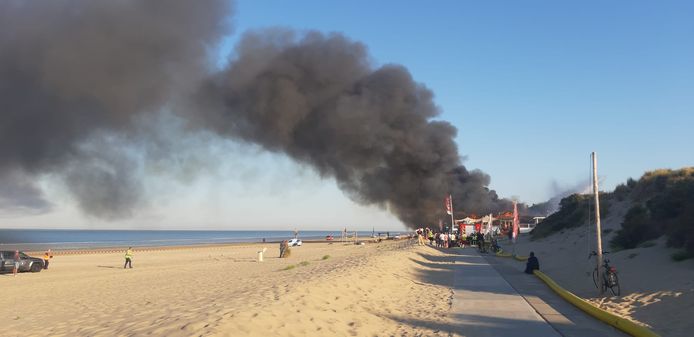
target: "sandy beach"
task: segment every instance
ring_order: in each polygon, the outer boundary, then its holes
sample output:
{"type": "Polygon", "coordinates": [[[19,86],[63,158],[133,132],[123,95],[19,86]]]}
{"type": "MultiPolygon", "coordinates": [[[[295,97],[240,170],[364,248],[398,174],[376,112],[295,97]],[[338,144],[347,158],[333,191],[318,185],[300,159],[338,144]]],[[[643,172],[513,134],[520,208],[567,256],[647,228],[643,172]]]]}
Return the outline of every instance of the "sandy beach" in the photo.
{"type": "MultiPolygon", "coordinates": [[[[451,314],[453,274],[450,269],[458,250],[443,251],[429,246],[405,245],[405,240],[360,245],[336,243],[306,243],[301,247],[294,247],[289,258],[280,260],[277,244],[246,244],[219,246],[168,247],[149,250],[135,250],[132,269],[123,269],[124,251],[55,255],[49,269],[38,273],[0,274],[0,283],[4,297],[0,315],[5,318],[1,336],[309,336],[450,336],[446,327],[457,326],[449,318],[451,314]],[[264,262],[257,262],[257,250],[268,247],[264,262]]],[[[689,318],[694,306],[693,261],[673,262],[669,257],[670,250],[658,242],[653,246],[617,252],[609,256],[619,271],[622,288],[622,297],[598,297],[591,278],[592,264],[584,253],[585,230],[580,228],[531,242],[524,234],[515,247],[520,256],[532,250],[540,257],[541,269],[568,290],[610,311],[650,327],[663,336],[685,337],[694,326],[689,318]]]]}
{"type": "Polygon", "coordinates": [[[338,243],[309,243],[293,249],[289,259],[278,259],[278,247],[268,244],[204,247],[179,247],[175,249],[152,251],[135,251],[132,269],[123,270],[123,252],[55,256],[48,270],[37,273],[22,273],[16,277],[6,274],[0,275],[4,298],[0,315],[5,318],[1,335],[14,336],[258,336],[303,336],[310,335],[357,336],[444,335],[436,329],[437,322],[444,323],[451,304],[451,275],[431,269],[432,263],[445,262],[446,254],[429,247],[402,247],[402,241],[358,246],[338,243]],[[257,251],[263,247],[268,247],[264,263],[256,262],[257,251]],[[432,322],[425,326],[408,322],[432,322]]]}

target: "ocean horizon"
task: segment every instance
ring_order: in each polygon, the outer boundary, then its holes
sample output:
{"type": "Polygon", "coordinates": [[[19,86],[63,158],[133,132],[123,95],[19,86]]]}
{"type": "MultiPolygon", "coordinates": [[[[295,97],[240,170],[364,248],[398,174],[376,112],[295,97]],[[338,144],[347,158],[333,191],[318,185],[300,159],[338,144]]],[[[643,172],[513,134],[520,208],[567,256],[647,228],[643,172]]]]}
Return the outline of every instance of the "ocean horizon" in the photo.
{"type": "MultiPolygon", "coordinates": [[[[257,242],[276,242],[294,237],[294,230],[149,230],[106,230],[96,229],[92,230],[68,229],[0,229],[0,250],[22,250],[26,251],[52,249],[57,250],[82,249],[117,247],[171,246],[188,245],[213,244],[257,242]]],[[[305,240],[320,240],[331,234],[337,239],[342,235],[340,230],[325,231],[315,230],[298,230],[298,238],[305,240]]],[[[397,231],[357,231],[358,236],[369,237],[374,233],[389,233],[393,235],[401,233],[397,231]]],[[[355,231],[349,231],[351,236],[355,231]]]]}

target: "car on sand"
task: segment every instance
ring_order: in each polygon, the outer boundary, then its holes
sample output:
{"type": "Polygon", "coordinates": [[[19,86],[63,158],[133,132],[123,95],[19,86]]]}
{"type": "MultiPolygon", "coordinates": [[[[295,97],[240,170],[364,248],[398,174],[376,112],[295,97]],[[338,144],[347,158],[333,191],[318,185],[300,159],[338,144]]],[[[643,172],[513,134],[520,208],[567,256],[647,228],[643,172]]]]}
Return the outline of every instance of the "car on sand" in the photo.
{"type": "Polygon", "coordinates": [[[288,241],[288,246],[292,247],[295,246],[300,246],[302,245],[302,241],[299,239],[295,238],[288,241]]]}
{"type": "MultiPolygon", "coordinates": [[[[35,272],[39,272],[44,268],[44,263],[42,259],[29,256],[22,252],[19,252],[19,266],[18,271],[21,272],[28,271],[35,272]]],[[[0,272],[12,272],[15,264],[14,251],[8,250],[10,251],[0,251],[0,272]]]]}

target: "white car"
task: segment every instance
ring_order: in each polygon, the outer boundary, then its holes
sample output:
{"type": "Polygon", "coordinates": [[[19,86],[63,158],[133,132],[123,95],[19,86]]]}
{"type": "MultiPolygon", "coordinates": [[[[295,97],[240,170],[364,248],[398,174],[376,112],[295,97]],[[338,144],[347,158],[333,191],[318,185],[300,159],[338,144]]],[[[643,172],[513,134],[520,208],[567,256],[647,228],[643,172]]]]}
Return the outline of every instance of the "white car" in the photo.
{"type": "Polygon", "coordinates": [[[302,241],[299,239],[298,239],[295,238],[288,241],[288,246],[292,247],[293,246],[300,246],[302,245],[302,241]]]}

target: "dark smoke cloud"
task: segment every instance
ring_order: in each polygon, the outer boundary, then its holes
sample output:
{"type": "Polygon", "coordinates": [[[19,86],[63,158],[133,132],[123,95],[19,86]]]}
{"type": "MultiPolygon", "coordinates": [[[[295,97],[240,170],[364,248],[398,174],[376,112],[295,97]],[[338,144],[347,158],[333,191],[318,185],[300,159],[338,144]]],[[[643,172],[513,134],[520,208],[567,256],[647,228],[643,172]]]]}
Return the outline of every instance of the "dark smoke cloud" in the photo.
{"type": "Polygon", "coordinates": [[[286,153],[296,160],[316,168],[322,176],[335,178],[341,189],[358,203],[386,206],[408,226],[430,223],[442,208],[444,195],[453,189],[455,198],[463,207],[489,210],[499,208],[497,194],[487,189],[490,177],[478,171],[468,172],[462,165],[454,139],[457,130],[447,122],[433,120],[439,113],[430,90],[415,81],[403,66],[387,65],[374,69],[371,65],[364,45],[351,41],[339,34],[326,35],[316,32],[298,36],[290,31],[274,30],[246,34],[238,46],[229,67],[203,88],[199,100],[207,104],[206,114],[198,116],[201,124],[226,136],[238,137],[246,141],[259,144],[271,151],[286,153]]]}
{"type": "Polygon", "coordinates": [[[94,139],[82,144],[78,149],[78,158],[69,161],[65,166],[63,173],[67,189],[74,195],[85,214],[105,219],[115,219],[130,216],[134,210],[143,206],[143,188],[137,173],[138,161],[128,152],[127,147],[119,146],[128,143],[116,137],[105,136],[94,139]]]}
{"type": "Polygon", "coordinates": [[[13,171],[0,171],[0,209],[5,210],[5,214],[16,215],[37,214],[46,213],[52,209],[52,204],[45,199],[42,191],[34,185],[33,179],[14,169],[13,171]]]}
{"type": "MultiPolygon", "coordinates": [[[[342,190],[358,203],[386,207],[409,226],[434,222],[441,211],[444,195],[452,192],[457,208],[472,212],[495,211],[510,204],[488,189],[489,177],[480,171],[468,171],[462,165],[454,139],[457,130],[447,122],[435,120],[439,113],[430,90],[415,81],[405,67],[396,65],[372,66],[365,46],[338,34],[298,33],[279,29],[248,33],[240,41],[226,69],[216,72],[209,69],[210,53],[223,35],[230,33],[228,16],[233,6],[229,1],[127,1],[60,0],[45,2],[0,2],[0,172],[16,170],[30,176],[53,172],[62,178],[86,214],[108,219],[129,216],[137,206],[146,203],[142,184],[138,177],[143,168],[141,155],[157,170],[168,170],[171,164],[192,159],[177,145],[199,143],[170,141],[181,137],[160,132],[167,124],[148,130],[147,121],[157,121],[156,115],[170,110],[190,129],[170,132],[191,132],[196,140],[218,141],[220,137],[257,144],[270,151],[286,154],[298,162],[314,167],[322,176],[334,178],[342,190]]],[[[36,195],[23,203],[41,207],[39,190],[29,182],[22,184],[25,195],[36,195]]],[[[202,159],[181,166],[189,180],[207,162],[202,159]]]]}
{"type": "Polygon", "coordinates": [[[15,168],[31,174],[66,171],[67,181],[78,200],[88,212],[115,216],[128,207],[93,193],[103,190],[92,185],[106,184],[100,188],[129,186],[133,180],[122,163],[84,156],[78,147],[84,141],[98,137],[103,132],[131,132],[133,116],[159,110],[166,104],[174,104],[175,98],[183,94],[208,72],[208,52],[228,29],[227,18],[231,5],[229,1],[156,1],[122,0],[118,1],[57,0],[53,1],[2,1],[0,7],[0,170],[15,168]],[[112,207],[114,211],[101,212],[112,207]]]}

